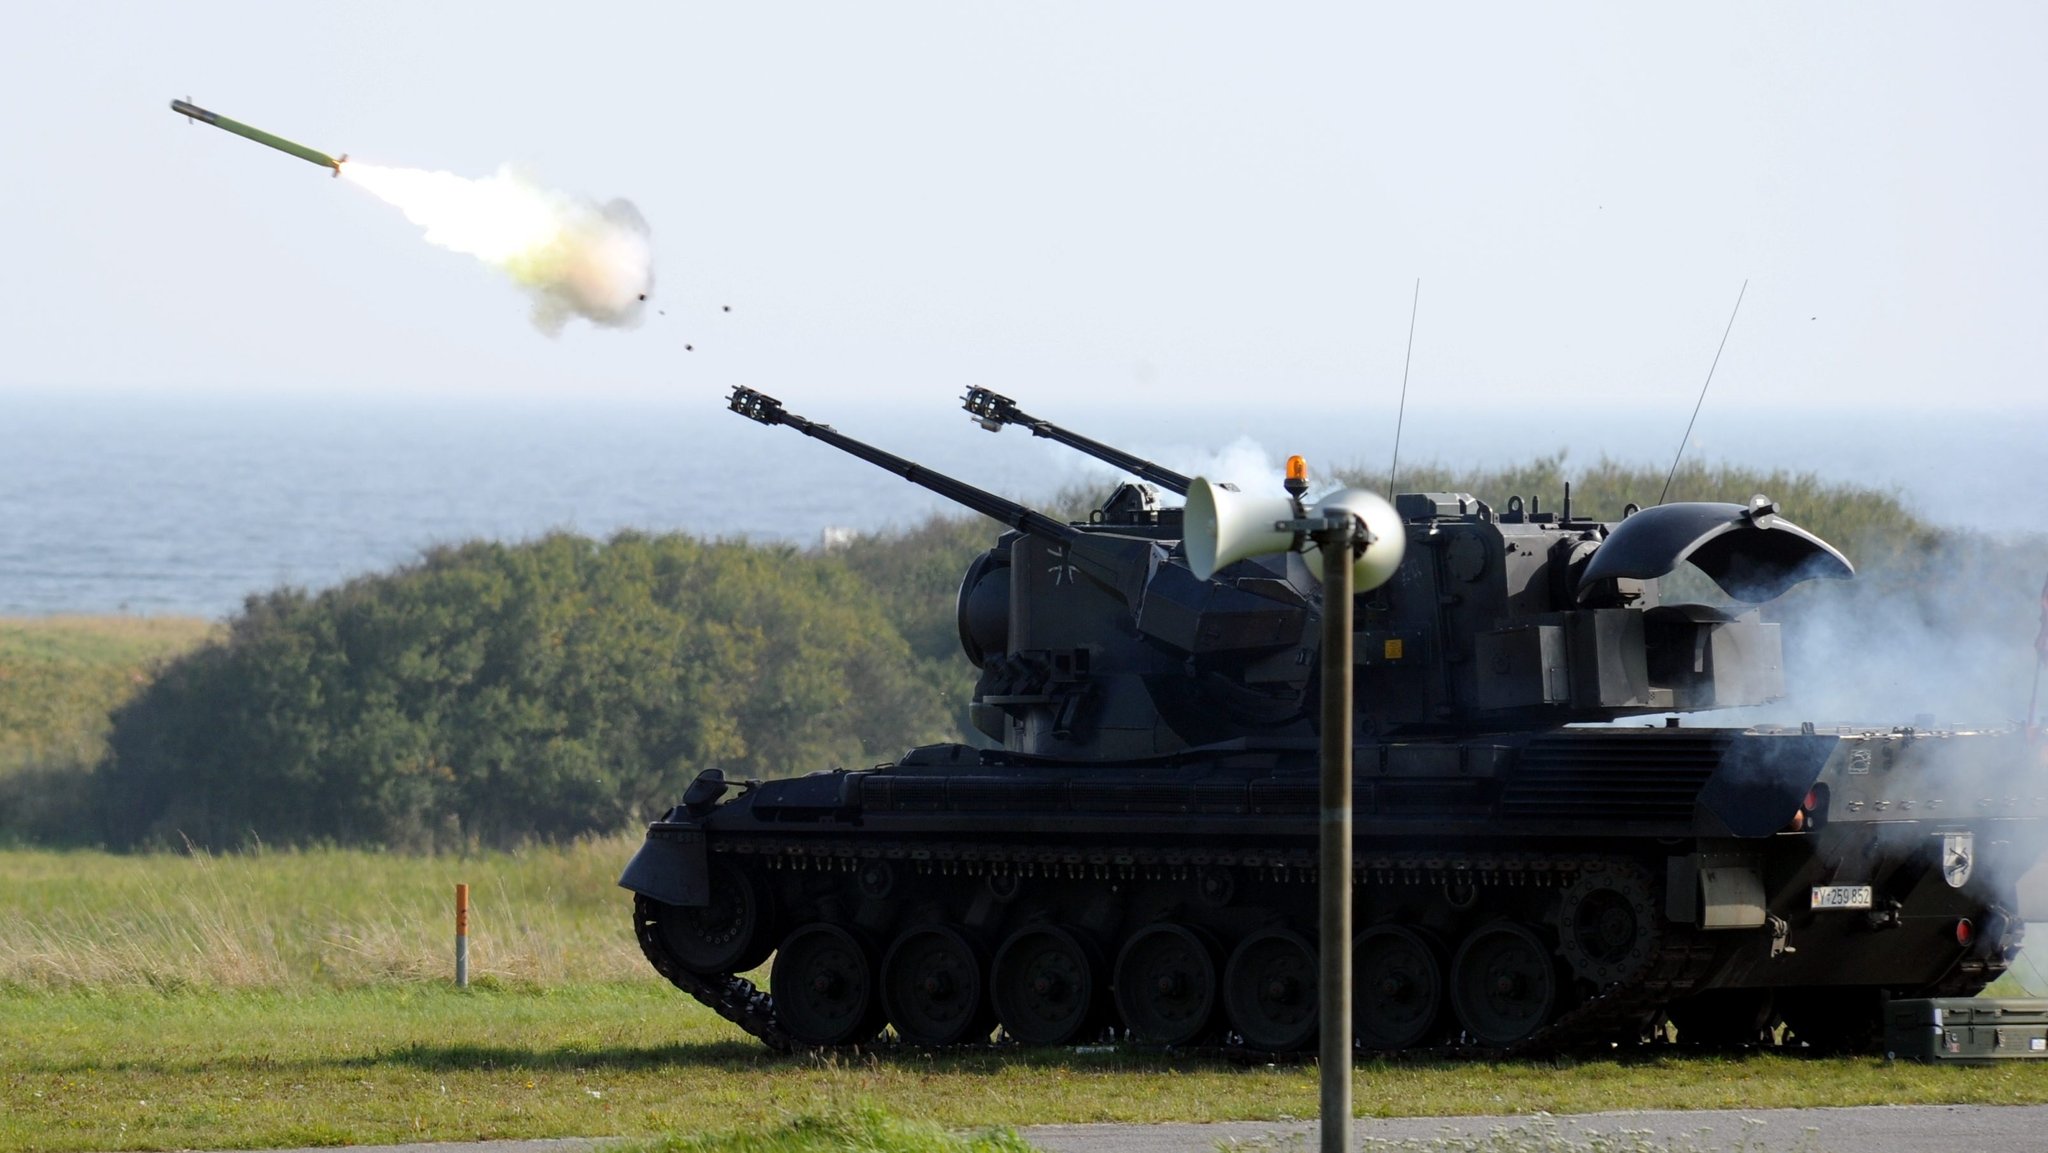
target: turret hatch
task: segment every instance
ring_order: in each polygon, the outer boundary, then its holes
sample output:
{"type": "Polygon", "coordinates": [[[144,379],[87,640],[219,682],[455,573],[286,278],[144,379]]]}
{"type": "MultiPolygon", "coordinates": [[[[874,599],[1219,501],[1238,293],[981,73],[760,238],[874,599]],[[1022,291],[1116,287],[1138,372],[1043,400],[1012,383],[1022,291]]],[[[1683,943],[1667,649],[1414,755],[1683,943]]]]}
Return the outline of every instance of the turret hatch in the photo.
{"type": "Polygon", "coordinates": [[[1759,494],[1745,505],[1715,502],[1670,503],[1640,510],[1616,525],[1588,563],[1580,582],[1578,599],[1585,602],[1604,580],[1616,578],[1649,579],[1663,576],[1689,560],[1732,598],[1756,604],[1775,599],[1794,585],[1813,578],[1849,579],[1855,571],[1839,550],[1778,514],[1774,502],[1759,494]]]}

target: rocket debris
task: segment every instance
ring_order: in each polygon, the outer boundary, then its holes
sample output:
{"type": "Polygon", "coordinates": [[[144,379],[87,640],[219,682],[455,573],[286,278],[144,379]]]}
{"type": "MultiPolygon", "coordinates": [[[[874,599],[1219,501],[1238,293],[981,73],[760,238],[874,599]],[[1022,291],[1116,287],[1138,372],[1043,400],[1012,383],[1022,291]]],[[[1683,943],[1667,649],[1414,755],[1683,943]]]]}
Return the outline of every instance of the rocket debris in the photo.
{"type": "Polygon", "coordinates": [[[173,111],[196,121],[200,121],[288,154],[332,170],[334,176],[340,176],[342,163],[348,159],[345,153],[338,159],[199,107],[184,100],[173,100],[170,106],[173,111]]]}

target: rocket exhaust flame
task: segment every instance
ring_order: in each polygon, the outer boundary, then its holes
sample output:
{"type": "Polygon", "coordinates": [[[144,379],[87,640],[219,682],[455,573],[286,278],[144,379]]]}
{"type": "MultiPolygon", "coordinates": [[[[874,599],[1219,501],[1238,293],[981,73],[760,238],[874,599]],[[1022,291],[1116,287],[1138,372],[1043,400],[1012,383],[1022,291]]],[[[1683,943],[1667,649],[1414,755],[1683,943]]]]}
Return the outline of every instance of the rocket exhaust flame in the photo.
{"type": "Polygon", "coordinates": [[[535,326],[553,336],[574,316],[608,327],[630,327],[638,324],[653,283],[651,231],[632,203],[618,198],[605,203],[542,188],[507,169],[477,180],[445,172],[377,166],[351,160],[338,165],[339,174],[401,210],[432,244],[471,256],[503,272],[533,296],[535,326]]]}
{"type": "Polygon", "coordinates": [[[619,198],[606,203],[541,188],[506,169],[483,179],[468,179],[444,172],[376,166],[329,155],[202,108],[186,100],[172,100],[170,109],[192,122],[206,124],[331,170],[401,209],[431,243],[472,256],[500,270],[532,295],[534,324],[553,336],[574,316],[608,327],[636,326],[653,285],[651,231],[632,203],[619,198]]]}

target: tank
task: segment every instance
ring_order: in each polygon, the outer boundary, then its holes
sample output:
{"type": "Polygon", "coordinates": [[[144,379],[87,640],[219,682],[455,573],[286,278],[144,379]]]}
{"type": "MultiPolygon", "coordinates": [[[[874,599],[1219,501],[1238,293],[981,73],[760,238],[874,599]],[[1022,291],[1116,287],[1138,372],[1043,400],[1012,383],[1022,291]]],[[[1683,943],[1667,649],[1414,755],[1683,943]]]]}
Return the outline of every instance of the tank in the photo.
{"type": "MultiPolygon", "coordinates": [[[[1706,726],[1683,714],[1767,703],[1785,692],[1780,630],[1759,609],[1802,581],[1853,578],[1850,561],[1768,501],[1630,506],[1609,522],[1573,510],[1568,494],[1554,513],[1513,495],[1498,507],[1463,492],[1396,495],[1406,551],[1391,581],[1354,599],[1354,1033],[1362,1051],[1497,1055],[1650,1040],[1726,1046],[1787,1037],[1821,1049],[1876,1044],[1888,997],[1970,997],[2005,970],[2023,934],[2015,883],[2042,852],[2041,766],[2019,732],[1879,726],[1706,726]]],[[[1007,527],[964,573],[957,604],[960,644],[978,671],[968,715],[980,741],[927,745],[870,768],[743,782],[706,766],[624,869],[638,942],[660,975],[775,1049],[859,1045],[887,1036],[916,1047],[1116,1041],[1218,1052],[1297,1053],[1316,1046],[1320,582],[1295,552],[1238,561],[1198,580],[1182,544],[1182,513],[1158,492],[1187,493],[1192,479],[1023,413],[1007,397],[974,389],[966,408],[987,429],[1028,428],[1131,473],[1084,522],[1067,523],[855,440],[744,387],[729,397],[734,413],[809,436],[929,488],[1007,527]]]]}

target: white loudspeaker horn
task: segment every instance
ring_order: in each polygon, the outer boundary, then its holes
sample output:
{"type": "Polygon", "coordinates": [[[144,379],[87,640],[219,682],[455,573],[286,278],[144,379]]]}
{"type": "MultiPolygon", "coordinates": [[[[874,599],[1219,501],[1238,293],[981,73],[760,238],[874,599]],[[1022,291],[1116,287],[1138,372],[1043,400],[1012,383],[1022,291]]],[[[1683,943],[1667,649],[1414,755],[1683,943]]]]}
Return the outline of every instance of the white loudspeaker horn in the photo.
{"type": "Polygon", "coordinates": [[[1292,502],[1286,496],[1266,497],[1250,496],[1197,477],[1191,481],[1184,510],[1183,542],[1190,568],[1197,577],[1206,580],[1223,567],[1249,557],[1292,550],[1295,538],[1291,531],[1275,529],[1275,522],[1291,521],[1295,515],[1292,502]]]}
{"type": "MultiPolygon", "coordinates": [[[[1328,509],[1342,509],[1357,517],[1374,539],[1357,558],[1353,568],[1354,590],[1361,593],[1377,588],[1390,580],[1397,571],[1405,554],[1406,534],[1398,513],[1386,499],[1368,490],[1344,489],[1319,499],[1308,511],[1310,516],[1323,515],[1328,509]]],[[[1305,556],[1310,560],[1310,571],[1320,578],[1322,571],[1321,550],[1311,541],[1305,544],[1305,556]]]]}
{"type": "MultiPolygon", "coordinates": [[[[1184,514],[1183,543],[1191,572],[1205,581],[1225,566],[1250,557],[1288,551],[1297,547],[1296,533],[1274,526],[1295,520],[1294,506],[1288,498],[1250,496],[1197,477],[1190,483],[1184,514]]],[[[1361,520],[1376,540],[1359,556],[1353,571],[1356,590],[1362,592],[1381,586],[1396,573],[1405,551],[1406,534],[1397,513],[1385,499],[1367,490],[1345,489],[1327,496],[1305,510],[1313,518],[1330,509],[1344,509],[1361,520]]],[[[1310,540],[1301,542],[1319,579],[1321,568],[1319,549],[1310,540]]]]}

